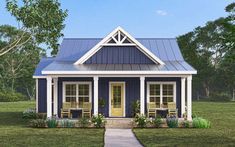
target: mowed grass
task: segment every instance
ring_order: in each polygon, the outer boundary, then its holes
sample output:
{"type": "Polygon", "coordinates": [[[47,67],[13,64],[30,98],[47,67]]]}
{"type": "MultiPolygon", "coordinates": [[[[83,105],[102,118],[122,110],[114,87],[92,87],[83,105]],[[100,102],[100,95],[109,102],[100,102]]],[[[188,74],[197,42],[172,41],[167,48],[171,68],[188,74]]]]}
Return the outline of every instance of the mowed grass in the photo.
{"type": "Polygon", "coordinates": [[[51,147],[68,147],[87,146],[103,146],[104,135],[104,129],[89,129],[67,128],[50,128],[52,129],[44,128],[31,128],[27,127],[27,122],[22,119],[22,112],[27,108],[32,108],[36,106],[34,102],[27,101],[25,102],[0,102],[0,147],[42,147],[46,146],[51,147]]]}
{"type": "Polygon", "coordinates": [[[161,129],[134,129],[134,132],[139,140],[143,145],[147,147],[156,146],[235,146],[235,103],[233,102],[224,103],[216,102],[193,102],[193,113],[195,113],[199,116],[207,119],[212,122],[212,127],[208,129],[199,129],[191,128],[189,129],[185,128],[161,129]]]}

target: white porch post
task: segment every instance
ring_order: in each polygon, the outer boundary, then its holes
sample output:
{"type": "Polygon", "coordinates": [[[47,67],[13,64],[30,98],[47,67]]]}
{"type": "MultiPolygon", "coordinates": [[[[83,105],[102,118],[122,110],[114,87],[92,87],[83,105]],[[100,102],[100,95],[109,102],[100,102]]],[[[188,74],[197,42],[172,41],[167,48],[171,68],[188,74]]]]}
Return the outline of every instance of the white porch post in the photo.
{"type": "Polygon", "coordinates": [[[36,108],[36,113],[38,113],[38,79],[36,79],[36,85],[35,90],[36,88],[35,94],[36,108]]]}
{"type": "Polygon", "coordinates": [[[145,112],[145,78],[146,77],[142,76],[140,78],[140,114],[143,114],[144,116],[145,112]]]}
{"type": "Polygon", "coordinates": [[[98,76],[94,76],[93,78],[94,82],[94,86],[93,84],[94,88],[93,86],[94,92],[94,115],[98,115],[98,83],[99,77],[98,76]]]}
{"type": "Polygon", "coordinates": [[[47,117],[51,117],[52,115],[52,78],[50,77],[48,77],[46,78],[47,82],[47,117]]]}
{"type": "Polygon", "coordinates": [[[181,80],[181,117],[183,117],[183,115],[185,112],[185,77],[182,77],[181,80]]]}
{"type": "Polygon", "coordinates": [[[54,106],[53,108],[54,110],[54,115],[58,116],[57,115],[58,111],[58,79],[56,78],[53,79],[54,85],[54,95],[53,93],[54,99],[53,97],[54,100],[54,104],[53,102],[54,106]]]}
{"type": "Polygon", "coordinates": [[[192,120],[192,76],[188,76],[187,79],[187,120],[192,120]]]}

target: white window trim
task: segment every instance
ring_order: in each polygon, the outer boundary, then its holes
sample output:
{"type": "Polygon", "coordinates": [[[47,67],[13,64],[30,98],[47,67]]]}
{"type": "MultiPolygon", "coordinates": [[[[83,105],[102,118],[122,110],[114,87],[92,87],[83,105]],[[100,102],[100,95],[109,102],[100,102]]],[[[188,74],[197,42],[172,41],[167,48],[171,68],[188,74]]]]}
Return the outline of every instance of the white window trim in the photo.
{"type": "MultiPolygon", "coordinates": [[[[100,49],[103,45],[107,45],[107,43],[106,43],[110,38],[119,32],[120,32],[129,38],[129,40],[133,42],[140,50],[141,51],[147,56],[155,63],[157,64],[164,65],[164,62],[162,61],[157,57],[149,50],[138,41],[122,28],[120,26],[115,29],[109,34],[104,38],[97,44],[84,55],[74,63],[75,65],[82,64],[86,61],[100,49]]],[[[115,45],[119,45],[121,43],[119,43],[115,45]]]]}
{"type": "Polygon", "coordinates": [[[84,81],[85,82],[81,81],[77,82],[79,81],[68,81],[70,82],[65,81],[67,82],[63,82],[63,104],[65,101],[65,91],[66,93],[65,89],[66,91],[65,86],[68,84],[76,84],[76,102],[78,102],[78,98],[79,96],[78,91],[79,93],[78,88],[79,86],[77,85],[84,84],[88,84],[89,86],[89,102],[92,103],[92,86],[91,88],[92,82],[84,81]]]}
{"type": "Polygon", "coordinates": [[[124,95],[123,93],[124,97],[123,100],[124,98],[123,102],[124,100],[123,108],[124,106],[123,111],[123,117],[127,116],[126,115],[126,108],[125,110],[126,102],[126,87],[125,89],[126,85],[126,82],[122,81],[110,81],[109,84],[109,117],[113,117],[111,115],[111,84],[114,84],[119,83],[124,85],[123,88],[124,90],[123,91],[124,95]]]}
{"type": "Polygon", "coordinates": [[[147,82],[147,103],[149,103],[150,99],[150,85],[153,84],[159,84],[160,86],[160,105],[164,104],[163,103],[163,92],[162,94],[163,90],[163,86],[161,85],[166,84],[172,84],[173,86],[173,102],[176,102],[176,82],[164,82],[160,81],[162,82],[158,82],[150,81],[152,82],[147,82]]]}

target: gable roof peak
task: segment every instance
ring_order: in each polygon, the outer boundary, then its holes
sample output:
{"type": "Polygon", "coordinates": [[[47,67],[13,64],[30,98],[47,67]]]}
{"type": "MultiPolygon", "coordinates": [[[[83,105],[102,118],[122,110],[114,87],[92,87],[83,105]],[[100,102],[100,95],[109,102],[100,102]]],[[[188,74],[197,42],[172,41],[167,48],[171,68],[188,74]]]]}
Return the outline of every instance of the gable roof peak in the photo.
{"type": "Polygon", "coordinates": [[[92,48],[84,55],[74,63],[75,65],[82,64],[86,61],[100,49],[104,46],[135,46],[156,64],[164,65],[164,62],[162,61],[157,57],[148,49],[144,46],[137,40],[133,37],[120,26],[119,26],[111,32],[92,48]]]}

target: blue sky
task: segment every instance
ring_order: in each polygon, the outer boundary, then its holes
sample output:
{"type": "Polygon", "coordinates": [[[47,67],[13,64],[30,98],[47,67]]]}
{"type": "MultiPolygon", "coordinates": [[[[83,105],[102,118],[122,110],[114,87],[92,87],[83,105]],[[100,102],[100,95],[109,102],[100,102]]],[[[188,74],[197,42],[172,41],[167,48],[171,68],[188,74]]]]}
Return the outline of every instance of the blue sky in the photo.
{"type": "MultiPolygon", "coordinates": [[[[224,10],[225,6],[232,2],[234,0],[60,0],[63,9],[68,9],[69,14],[65,22],[66,27],[63,31],[65,37],[75,37],[79,38],[86,37],[103,37],[113,30],[116,26],[121,26],[135,37],[174,37],[188,32],[199,26],[204,25],[207,21],[216,19],[227,15],[224,10]]],[[[17,22],[15,20],[5,9],[5,0],[0,0],[0,24],[9,24],[17,26],[17,22]]]]}

